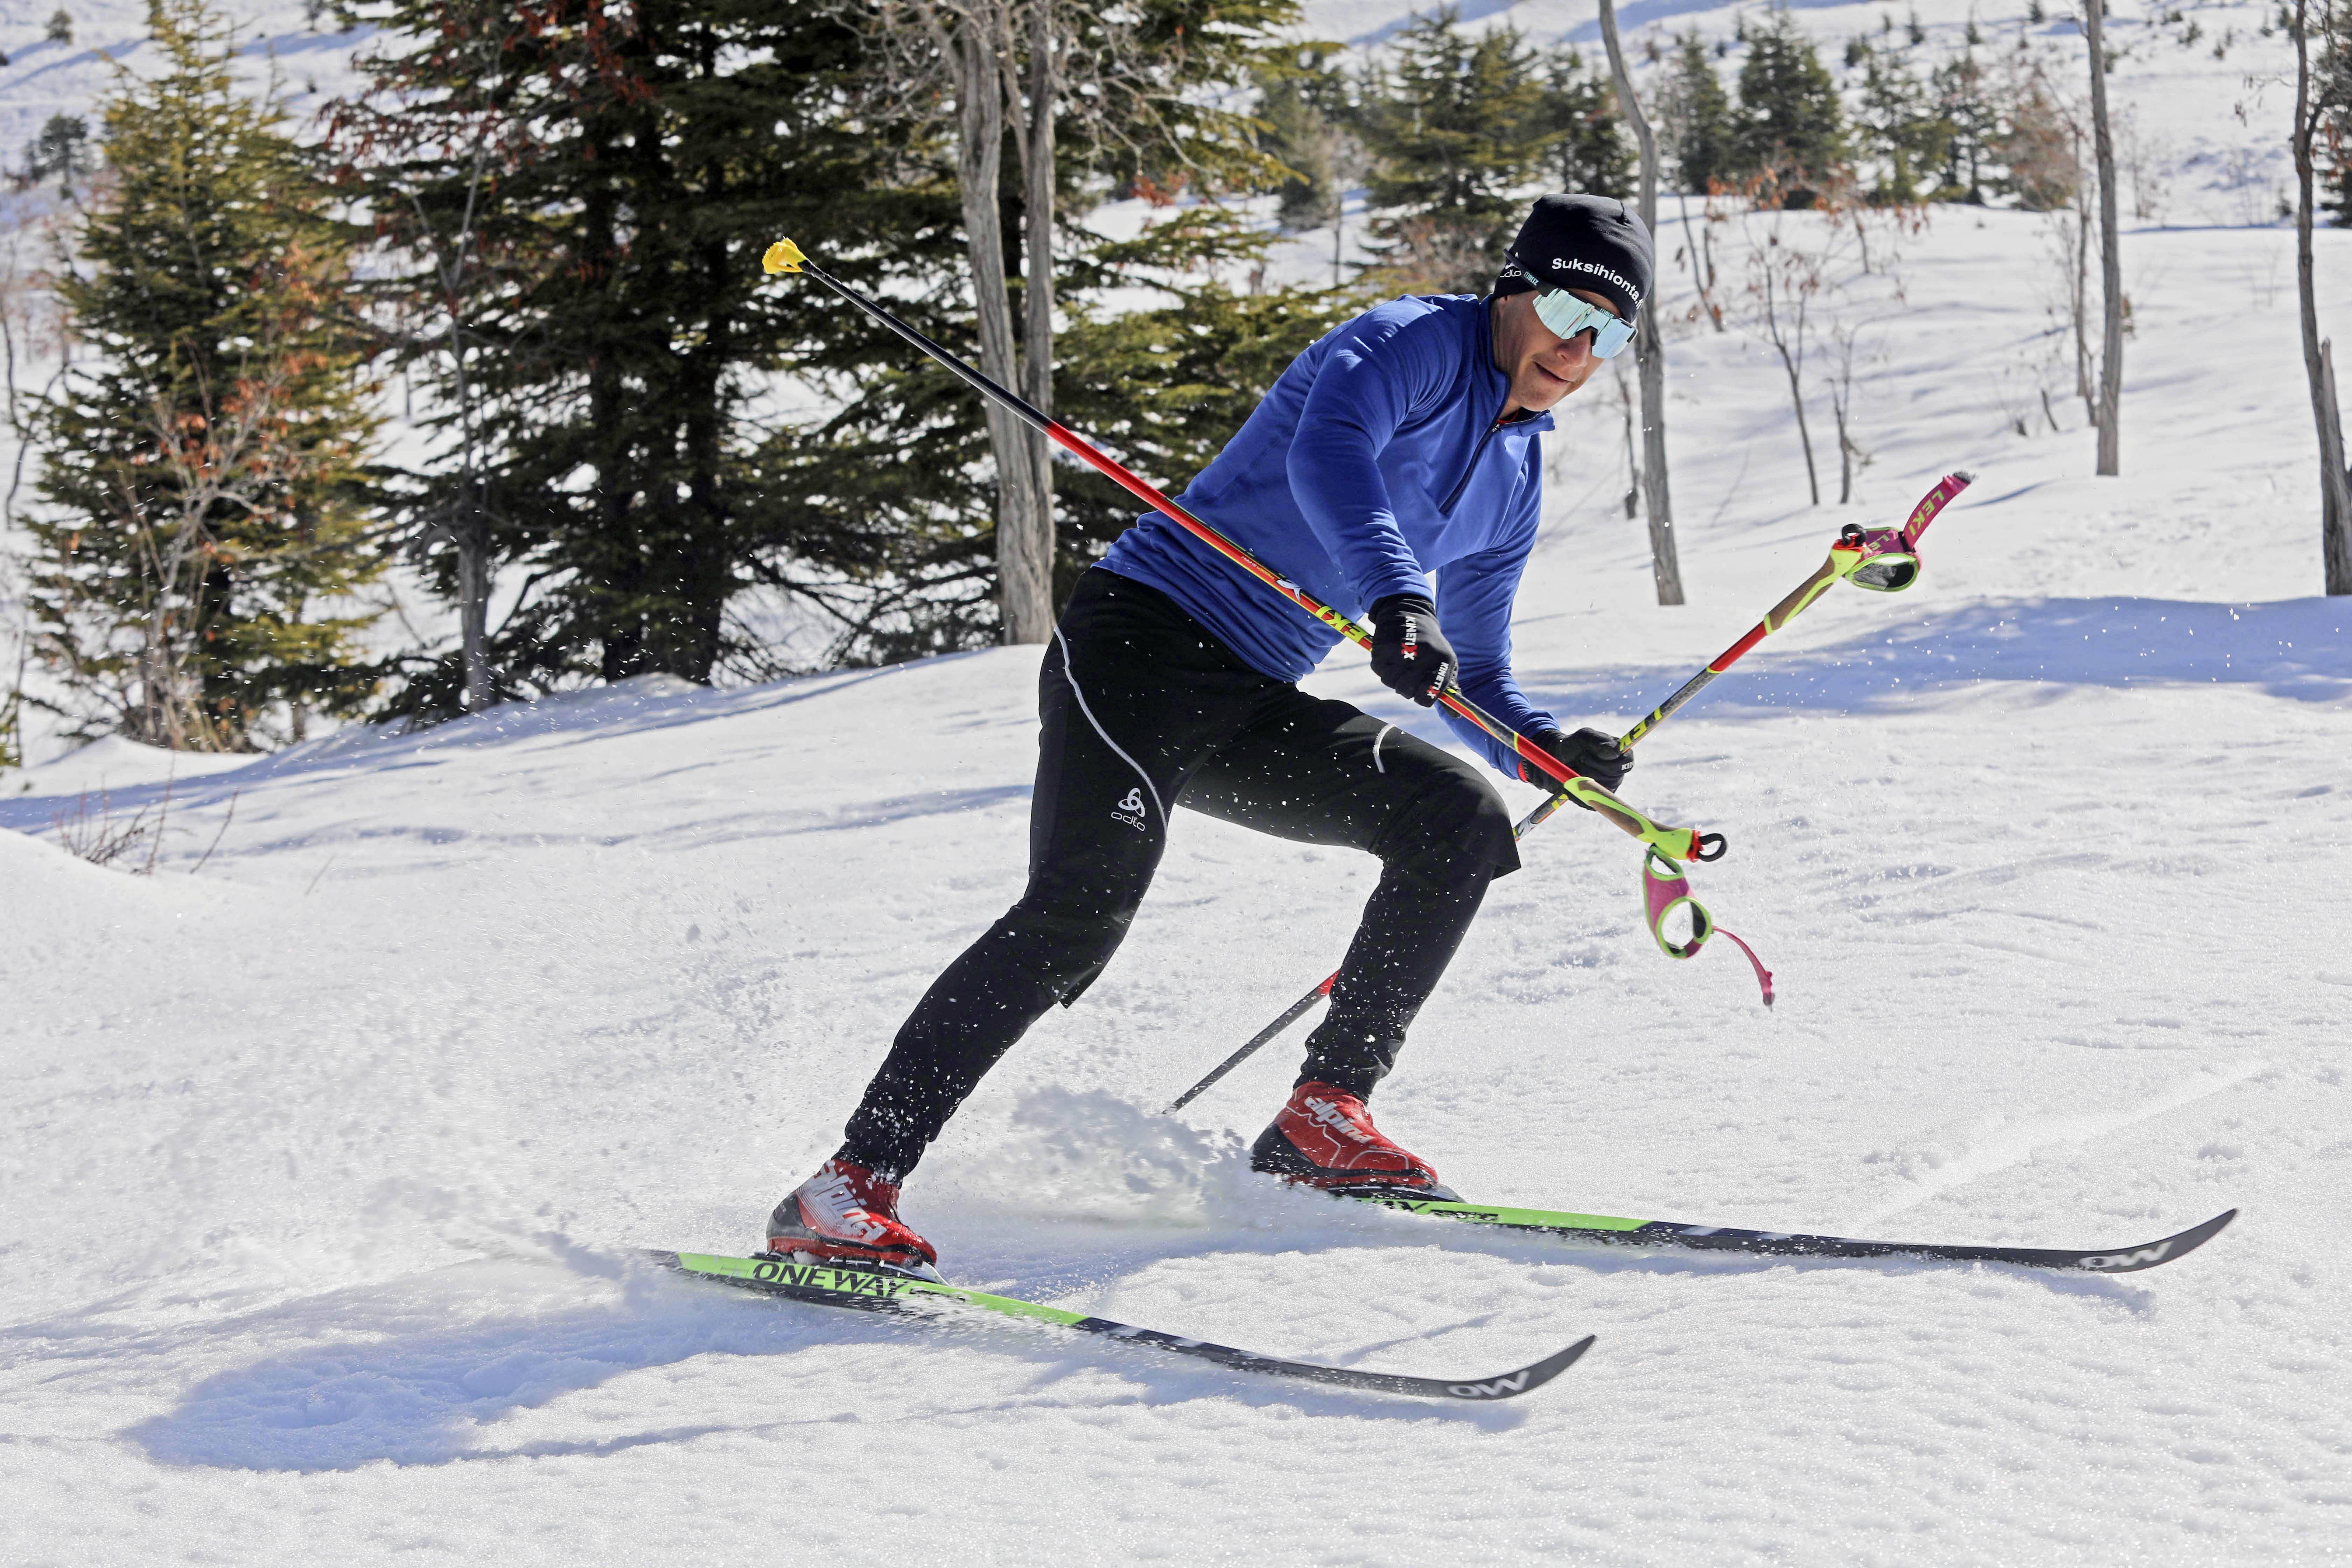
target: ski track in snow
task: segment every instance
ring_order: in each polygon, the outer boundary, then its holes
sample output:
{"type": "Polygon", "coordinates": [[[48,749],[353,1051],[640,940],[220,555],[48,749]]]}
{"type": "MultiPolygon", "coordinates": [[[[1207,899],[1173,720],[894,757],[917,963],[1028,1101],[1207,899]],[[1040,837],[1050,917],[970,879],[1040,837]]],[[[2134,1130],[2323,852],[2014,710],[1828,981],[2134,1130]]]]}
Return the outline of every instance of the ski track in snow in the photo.
{"type": "MultiPolygon", "coordinates": [[[[2351,1218],[2351,607],[2322,599],[2292,291],[2263,295],[2292,237],[2265,229],[2137,233],[2122,480],[2090,479],[2087,435],[2015,437],[1986,388],[2044,351],[2037,219],[1951,212],[1911,247],[1907,309],[1871,373],[1864,507],[1807,509],[1777,368],[1737,334],[1680,337],[1671,363],[1687,609],[1652,608],[1643,530],[1609,507],[1622,441],[1613,405],[1570,405],[1517,632],[1528,687],[1573,722],[1630,722],[1813,566],[1839,521],[1890,518],[1948,468],[1981,476],[1929,536],[1925,580],[1902,598],[1836,591],[1643,744],[1628,798],[1732,836],[1694,889],[1779,975],[1771,1013],[1732,949],[1671,964],[1642,929],[1637,853],[1575,812],[1528,838],[1378,1100],[1382,1122],[1477,1199],[1726,1225],[2049,1246],[2132,1245],[2240,1205],[2241,1220],[2192,1258],[2121,1279],[1891,1260],[1781,1260],[1576,1246],[1341,1206],[1249,1178],[1244,1152],[1290,1080],[1302,1025],[1174,1120],[1156,1109],[1329,970],[1372,883],[1368,863],[1185,816],[1126,948],[1075,1009],[1051,1014],[980,1090],[907,1192],[957,1281],[1269,1352],[1402,1372],[1486,1375],[1598,1333],[1585,1362],[1524,1401],[1459,1409],[1281,1383],[1013,1323],[874,1320],[695,1286],[631,1261],[637,1247],[741,1250],[776,1195],[822,1157],[907,1006],[1016,892],[1024,860],[1036,650],[1013,648],[730,692],[646,680],[404,736],[347,732],[258,762],[173,763],[111,742],[34,771],[0,821],[0,1561],[653,1562],[730,1549],[836,1562],[2307,1563],[2352,1556],[2351,1218]],[[163,802],[173,825],[152,879],[84,866],[49,841],[84,791],[121,813],[163,802]]],[[[1310,684],[1443,741],[1344,654],[1310,684]]],[[[2352,235],[2322,234],[2323,313],[2346,321],[2352,235]]]]}

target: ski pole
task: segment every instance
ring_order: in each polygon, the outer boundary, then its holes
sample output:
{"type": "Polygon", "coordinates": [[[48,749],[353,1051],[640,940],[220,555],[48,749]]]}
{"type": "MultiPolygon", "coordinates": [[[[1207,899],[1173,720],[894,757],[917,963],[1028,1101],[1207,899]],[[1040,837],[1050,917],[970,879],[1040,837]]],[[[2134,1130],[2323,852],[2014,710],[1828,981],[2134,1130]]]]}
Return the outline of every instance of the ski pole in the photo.
{"type": "MultiPolygon", "coordinates": [[[[761,259],[768,274],[793,273],[810,277],[916,347],[982,395],[997,402],[1057,445],[1170,519],[1236,566],[1350,641],[1369,650],[1372,634],[1349,617],[1326,605],[1084,439],[863,294],[830,276],[787,238],[772,246],[761,259]]],[[[1551,778],[1561,796],[1577,799],[1636,839],[1675,858],[1710,861],[1720,858],[1727,847],[1724,835],[1660,825],[1471,702],[1451,681],[1437,695],[1438,701],[1551,778]]]]}
{"type": "MultiPolygon", "coordinates": [[[[1782,628],[1837,581],[1850,578],[1866,563],[1906,563],[1910,573],[1895,587],[1908,586],[1916,574],[1917,541],[1945,505],[1972,481],[1971,474],[1959,470],[1938,480],[1915,508],[1902,529],[1870,532],[1847,523],[1822,566],[1765,615],[1760,621],[1617,741],[1626,752],[1765,637],[1782,628]]],[[[1339,975],[1336,970],[1168,1106],[1163,1115],[1181,1110],[1329,994],[1339,975]]],[[[1515,841],[1554,814],[1571,796],[1554,793],[1514,826],[1515,841]]],[[[1765,973],[1750,951],[1749,956],[1760,975],[1765,973]]],[[[1769,1006],[1771,994],[1768,976],[1765,994],[1769,1006]]]]}
{"type": "MultiPolygon", "coordinates": [[[[1922,497],[1900,530],[1866,531],[1846,523],[1822,567],[1785,596],[1758,624],[1698,672],[1618,740],[1620,750],[1628,751],[1768,636],[1782,628],[1839,580],[1858,581],[1857,573],[1866,566],[1875,570],[1907,566],[1909,574],[1892,583],[1866,584],[1882,591],[1898,591],[1916,579],[1918,540],[1947,504],[1972,482],[1974,475],[1963,470],[1945,476],[1922,497]]],[[[1538,805],[1515,829],[1515,838],[1540,824],[1565,803],[1557,794],[1538,805]]]]}
{"type": "Polygon", "coordinates": [[[1908,562],[1916,577],[1917,541],[1944,506],[1971,482],[1973,476],[1963,471],[1943,477],[1919,501],[1902,530],[1871,533],[1847,523],[1822,567],[1789,594],[1752,628],[1705,667],[1620,739],[1620,747],[1628,750],[1764,638],[1780,629],[1840,579],[1851,577],[1863,563],[1901,557],[1908,562]]]}

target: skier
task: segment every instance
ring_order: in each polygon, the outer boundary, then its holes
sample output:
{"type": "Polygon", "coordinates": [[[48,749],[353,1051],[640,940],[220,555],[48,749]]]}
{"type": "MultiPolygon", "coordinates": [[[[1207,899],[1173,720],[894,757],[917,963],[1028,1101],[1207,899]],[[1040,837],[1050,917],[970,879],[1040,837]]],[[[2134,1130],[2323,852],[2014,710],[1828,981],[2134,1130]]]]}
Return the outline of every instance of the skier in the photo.
{"type": "MultiPolygon", "coordinates": [[[[1366,849],[1383,866],[1289,1099],[1252,1148],[1252,1168],[1318,1188],[1452,1198],[1430,1164],[1381,1134],[1365,1107],[1496,879],[1518,868],[1511,822],[1495,790],[1467,763],[1344,702],[1312,699],[1296,687],[1341,637],[1216,558],[1159,512],[1145,513],[1079,581],[1044,658],[1028,886],[1019,900],[934,982],[899,1031],[830,1160],[774,1208],[766,1233],[774,1255],[928,1270],[937,1251],[897,1215],[900,1184],[981,1078],[1051,1005],[1072,1005],[1118,947],[1165,847],[1170,809],[1181,805],[1289,839],[1366,849]]],[[[1540,516],[1540,449],[1551,409],[1626,345],[1653,277],[1654,242],[1639,216],[1615,198],[1556,194],[1535,203],[1489,295],[1406,296],[1380,305],[1326,334],[1293,362],[1233,439],[1178,501],[1342,614],[1370,613],[1374,672],[1392,690],[1425,707],[1456,674],[1464,694],[1582,774],[1614,790],[1633,759],[1593,728],[1569,733],[1523,695],[1511,672],[1509,615],[1540,516]]],[[[1449,711],[1455,731],[1509,776],[1545,784],[1547,778],[1449,711]]]]}

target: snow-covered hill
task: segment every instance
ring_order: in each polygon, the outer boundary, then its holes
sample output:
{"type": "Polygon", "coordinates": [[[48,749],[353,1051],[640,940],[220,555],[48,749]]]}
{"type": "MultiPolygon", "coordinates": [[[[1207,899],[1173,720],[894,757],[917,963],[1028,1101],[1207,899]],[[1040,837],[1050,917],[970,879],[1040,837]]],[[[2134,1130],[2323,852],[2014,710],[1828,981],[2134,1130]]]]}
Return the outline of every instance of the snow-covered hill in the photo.
{"type": "MultiPolygon", "coordinates": [[[[1153,895],[1111,969],[990,1078],[908,1192],[956,1280],[1270,1352],[1406,1373],[1486,1372],[1598,1333],[1594,1353],[1542,1394],[1486,1409],[1339,1395],[1008,1326],[916,1328],[709,1291],[630,1265],[631,1247],[746,1248],[773,1199],[825,1152],[906,1007],[1021,880],[1036,652],[1017,648],[723,693],[640,681],[409,735],[349,731],[263,761],[173,759],[110,742],[0,781],[0,1550],[12,1563],[659,1561],[735,1551],[839,1562],[2287,1563],[2352,1552],[2352,1274],[2335,1238],[2352,1226],[2352,603],[2317,595],[2316,485],[2294,317],[2292,236],[2267,222],[2284,181],[2282,47],[2255,5],[2207,5],[2195,50],[2136,15],[2115,21],[2134,172],[2124,478],[2092,479],[2048,220],[1950,209],[1829,311],[1855,331],[1860,502],[1811,509],[1779,363],[1753,337],[1692,325],[1673,342],[1671,426],[1687,607],[1654,607],[1643,525],[1623,519],[1622,411],[1604,378],[1565,411],[1517,634],[1528,684],[1568,719],[1622,724],[1645,710],[1814,565],[1839,521],[1890,519],[1948,468],[1979,477],[1929,537],[1925,582],[1899,599],[1837,591],[1643,744],[1629,798],[1732,837],[1696,890],[1777,972],[1772,1013],[1731,951],[1674,965],[1647,941],[1628,841],[1572,813],[1531,836],[1377,1100],[1383,1124],[1477,1198],[1734,1225],[2074,1246],[2141,1239],[2240,1205],[2241,1221],[2192,1258],[2137,1277],[1639,1255],[1477,1234],[1268,1189],[1240,1153],[1289,1082],[1298,1031],[1173,1120],[1156,1109],[1333,965],[1371,880],[1367,865],[1183,816],[1153,895]],[[164,837],[101,869],[58,844],[145,812],[164,837]]],[[[133,0],[72,0],[74,46],[39,40],[52,0],[0,2],[0,153],[92,100],[144,31],[133,0]]],[[[344,88],[354,38],[314,32],[292,1],[235,8],[299,105],[344,88]]],[[[2067,48],[2065,25],[1926,0],[1930,37],[2067,48]]],[[[1465,5],[1471,22],[1588,39],[1590,0],[1465,5]]],[[[1313,0],[1309,31],[1374,47],[1408,7],[1313,0]]],[[[1731,35],[1734,6],[1633,0],[1625,26],[1731,35]]],[[[1314,683],[1444,742],[1344,654],[1314,683]]],[[[2324,321],[2352,323],[2352,235],[2320,236],[2324,321]]],[[[1803,5],[1827,52],[1909,5],[1803,5]]],[[[1328,267],[1328,233],[1284,247],[1285,275],[1328,267]]]]}
{"type": "MultiPolygon", "coordinates": [[[[908,1193],[954,1279],[1255,1349],[1406,1372],[1484,1372],[1597,1332],[1593,1354],[1541,1394],[1488,1409],[1338,1395],[1011,1327],[911,1328],[713,1291],[631,1268],[631,1247],[746,1247],[769,1204],[824,1153],[901,1015],[940,966],[1016,893],[1024,858],[1035,650],[1010,649],[726,693],[632,685],[403,736],[351,732],[242,767],[164,777],[120,748],[36,770],[0,810],[0,1508],[10,1561],[626,1562],[741,1551],[835,1562],[2323,1562],[2350,1541],[2349,1152],[2352,611],[2316,594],[2315,507],[2284,232],[2137,234],[2124,479],[2094,480],[2078,405],[2021,437],[2009,413],[2051,354],[2040,219],[1948,213],[1912,246],[1859,402],[1866,505],[1810,509],[1768,351],[1734,333],[1677,342],[1675,436],[1689,606],[1651,606],[1641,526],[1622,518],[1619,416],[1598,398],[1554,437],[1552,509],[1518,618],[1528,684],[1574,720],[1630,721],[1811,569],[1840,520],[1892,517],[1946,468],[1980,476],[1930,536],[1925,582],[1893,600],[1840,589],[1644,744],[1629,797],[1732,837],[1697,890],[1779,973],[1773,1013],[1729,951],[1674,965],[1646,940],[1628,842],[1573,813],[1532,835],[1378,1100],[1383,1123],[1479,1198],[1738,1225],[2063,1245],[2134,1241],[2241,1205],[2242,1220],[2194,1258],[2123,1279],[1916,1263],[1770,1263],[1603,1251],[1471,1233],[1266,1189],[1239,1154],[1289,1081],[1294,1037],[1171,1121],[1155,1109],[1332,965],[1370,882],[1365,864],[1187,816],[1127,948],[1074,1010],[1051,1016],[982,1088],[908,1193]],[[171,807],[152,876],[94,868],[60,851],[52,818],[102,784],[110,813],[171,807]]],[[[1443,739],[1342,656],[1316,685],[1443,739]]],[[[2328,312],[2346,320],[2352,244],[2323,235],[2328,312]]]]}

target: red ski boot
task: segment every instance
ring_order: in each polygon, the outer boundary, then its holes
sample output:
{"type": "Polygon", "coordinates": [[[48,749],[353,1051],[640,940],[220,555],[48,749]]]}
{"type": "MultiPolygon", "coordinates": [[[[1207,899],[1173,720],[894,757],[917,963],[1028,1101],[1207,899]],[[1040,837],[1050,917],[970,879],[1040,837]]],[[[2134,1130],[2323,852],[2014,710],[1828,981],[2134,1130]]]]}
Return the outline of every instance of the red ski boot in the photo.
{"type": "Polygon", "coordinates": [[[886,1268],[937,1279],[935,1248],[897,1217],[898,1185],[865,1167],[835,1158],[829,1161],[776,1206],[766,1227],[768,1251],[803,1262],[823,1262],[850,1267],[886,1268]]]}
{"type": "Polygon", "coordinates": [[[1399,1195],[1453,1202],[1459,1196],[1439,1182],[1432,1167],[1380,1133],[1361,1099],[1325,1083],[1313,1080],[1297,1087],[1286,1105],[1252,1147],[1252,1170],[1278,1175],[1290,1182],[1351,1195],[1399,1195]]]}

